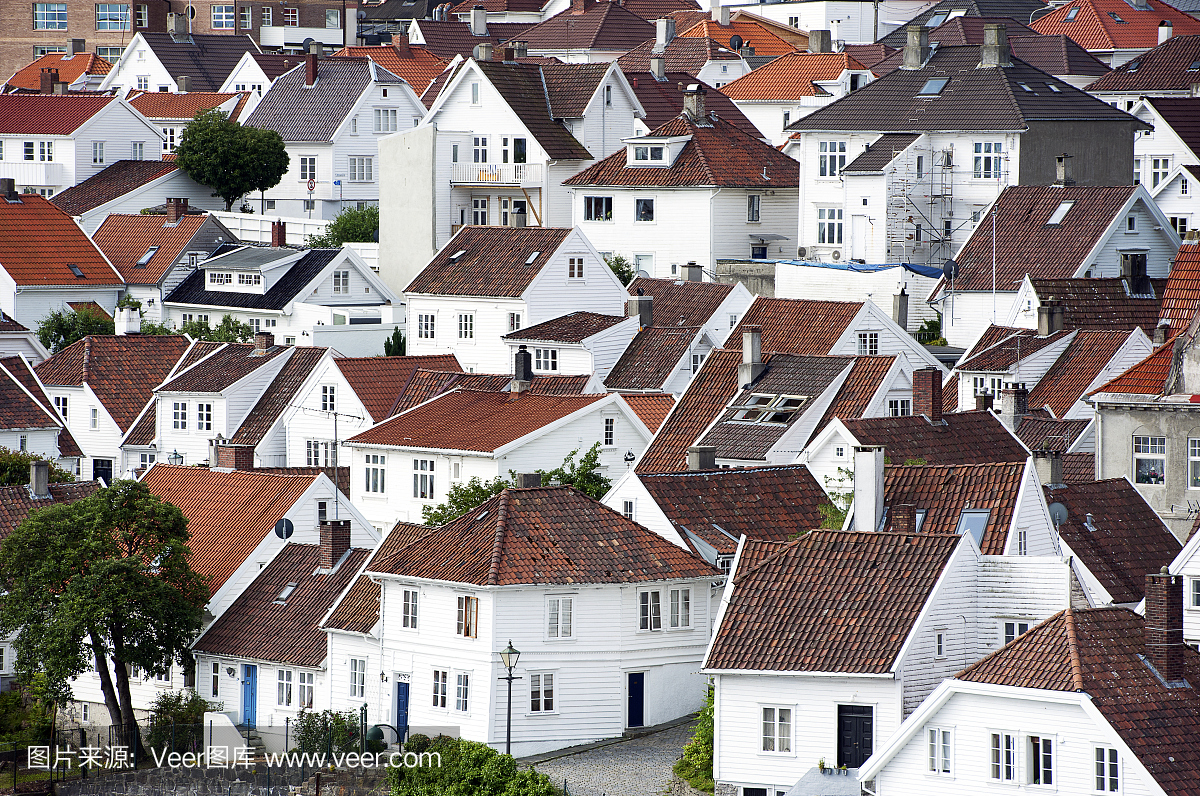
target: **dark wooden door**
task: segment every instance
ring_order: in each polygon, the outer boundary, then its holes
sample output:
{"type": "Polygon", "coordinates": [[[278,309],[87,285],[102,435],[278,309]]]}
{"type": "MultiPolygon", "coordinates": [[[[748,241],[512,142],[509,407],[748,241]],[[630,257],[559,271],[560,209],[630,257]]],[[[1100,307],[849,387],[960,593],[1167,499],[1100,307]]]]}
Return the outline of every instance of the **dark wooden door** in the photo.
{"type": "Polygon", "coordinates": [[[628,727],[639,727],[644,726],[644,673],[628,673],[628,727]]]}
{"type": "Polygon", "coordinates": [[[838,705],[838,767],[844,765],[850,768],[858,768],[873,752],[873,708],[869,706],[849,705],[838,705]]]}

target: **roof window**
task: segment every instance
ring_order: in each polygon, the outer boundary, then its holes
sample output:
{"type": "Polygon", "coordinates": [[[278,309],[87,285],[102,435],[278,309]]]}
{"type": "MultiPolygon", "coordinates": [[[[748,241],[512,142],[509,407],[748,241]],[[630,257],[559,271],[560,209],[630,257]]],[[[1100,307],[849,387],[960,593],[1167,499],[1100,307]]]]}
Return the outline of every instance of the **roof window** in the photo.
{"type": "Polygon", "coordinates": [[[936,28],[945,22],[949,16],[949,12],[944,11],[936,13],[930,17],[926,24],[926,27],[931,28],[936,28]]]}
{"type": "Polygon", "coordinates": [[[1127,73],[1132,73],[1137,71],[1140,67],[1140,60],[1135,59],[1128,64],[1126,69],[1127,73]]]}
{"type": "Polygon", "coordinates": [[[753,394],[746,403],[734,406],[735,411],[734,420],[757,423],[787,424],[792,420],[795,413],[804,406],[809,398],[805,396],[771,395],[753,394]]]}
{"type": "Polygon", "coordinates": [[[527,265],[532,265],[540,255],[542,253],[539,251],[533,251],[528,258],[525,263],[527,265]]]}
{"type": "Polygon", "coordinates": [[[1191,63],[1187,70],[1188,71],[1200,71],[1200,60],[1196,60],[1191,63]]]}
{"type": "Polygon", "coordinates": [[[151,259],[155,253],[159,250],[160,246],[151,246],[141,258],[136,262],[135,267],[145,267],[151,259]]]}
{"type": "Polygon", "coordinates": [[[67,266],[71,271],[76,278],[85,278],[84,274],[78,266],[77,264],[68,264],[67,266]]]}
{"type": "Polygon", "coordinates": [[[1055,93],[1061,93],[1061,89],[1056,85],[1052,83],[1047,83],[1047,88],[1051,91],[1055,93]]]}
{"type": "Polygon", "coordinates": [[[1076,6],[1071,8],[1066,16],[1064,21],[1073,21],[1076,17],[1080,8],[1076,6]]]}
{"type": "Polygon", "coordinates": [[[1017,84],[1026,92],[1031,93],[1036,93],[1033,88],[1031,88],[1027,83],[1021,82],[1017,84]]]}
{"type": "Polygon", "coordinates": [[[459,250],[451,255],[449,259],[451,262],[455,262],[465,254],[465,250],[459,250]]]}
{"type": "Polygon", "coordinates": [[[1061,223],[1068,212],[1074,204],[1075,200],[1066,200],[1061,202],[1051,215],[1047,222],[1048,225],[1057,225],[1061,223]]]}
{"type": "Polygon", "coordinates": [[[1110,17],[1115,21],[1122,24],[1127,24],[1125,20],[1121,18],[1117,13],[1109,11],[1111,12],[1107,12],[1110,17]]]}
{"type": "Polygon", "coordinates": [[[987,525],[990,514],[990,509],[965,509],[961,512],[956,532],[960,535],[968,533],[975,539],[976,543],[981,545],[982,537],[987,525]]]}
{"type": "Polygon", "coordinates": [[[928,79],[918,93],[918,96],[930,96],[940,94],[949,81],[950,78],[942,77],[928,79]]]}
{"type": "Polygon", "coordinates": [[[277,604],[285,604],[286,601],[298,586],[298,582],[289,582],[284,587],[274,601],[277,604]]]}

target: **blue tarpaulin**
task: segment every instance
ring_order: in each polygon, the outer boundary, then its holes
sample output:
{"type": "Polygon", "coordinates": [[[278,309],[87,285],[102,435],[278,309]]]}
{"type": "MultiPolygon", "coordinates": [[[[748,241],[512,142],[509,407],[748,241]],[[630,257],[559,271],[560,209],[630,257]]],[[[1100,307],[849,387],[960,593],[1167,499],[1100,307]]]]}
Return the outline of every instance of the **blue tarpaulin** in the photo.
{"type": "Polygon", "coordinates": [[[778,263],[865,273],[873,273],[900,267],[924,277],[939,279],[944,275],[941,267],[903,262],[871,264],[846,261],[838,262],[819,262],[803,260],[774,260],[778,263]]]}

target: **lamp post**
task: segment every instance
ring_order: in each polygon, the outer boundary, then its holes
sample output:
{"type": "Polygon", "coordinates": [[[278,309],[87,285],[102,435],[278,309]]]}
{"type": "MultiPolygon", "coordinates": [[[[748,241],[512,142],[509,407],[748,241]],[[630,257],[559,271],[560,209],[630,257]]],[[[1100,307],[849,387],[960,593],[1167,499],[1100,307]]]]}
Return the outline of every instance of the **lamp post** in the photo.
{"type": "Polygon", "coordinates": [[[508,675],[499,679],[507,680],[508,686],[508,693],[506,739],[506,754],[511,754],[511,726],[512,704],[512,681],[521,677],[514,677],[513,670],[517,663],[521,653],[513,647],[510,639],[507,647],[499,653],[502,663],[507,669],[508,675]]]}
{"type": "Polygon", "coordinates": [[[178,452],[177,448],[173,453],[168,456],[168,462],[173,465],[181,465],[184,460],[184,456],[178,452]]]}

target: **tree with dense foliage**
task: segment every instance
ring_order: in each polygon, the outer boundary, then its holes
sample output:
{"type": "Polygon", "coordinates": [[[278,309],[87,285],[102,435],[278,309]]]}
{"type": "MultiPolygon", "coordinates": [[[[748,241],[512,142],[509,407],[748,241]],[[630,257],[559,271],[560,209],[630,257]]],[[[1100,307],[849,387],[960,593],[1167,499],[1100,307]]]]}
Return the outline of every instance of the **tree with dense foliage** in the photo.
{"type": "Polygon", "coordinates": [[[611,489],[611,480],[601,474],[599,461],[601,447],[599,441],[590,448],[576,464],[575,457],[578,453],[578,449],[570,452],[560,467],[547,472],[542,472],[542,485],[557,484],[570,485],[592,498],[599,500],[611,489]]]}
{"type": "Polygon", "coordinates": [[[513,757],[499,752],[483,743],[442,736],[432,739],[418,734],[412,736],[404,746],[404,752],[420,756],[421,764],[390,768],[389,773],[392,796],[525,796],[557,796],[561,794],[548,777],[529,768],[519,769],[513,757]]]}
{"type": "Polygon", "coordinates": [[[310,248],[339,248],[346,242],[375,242],[379,227],[379,208],[375,205],[368,205],[362,208],[347,207],[331,220],[324,234],[309,236],[307,244],[310,248]]]}
{"type": "Polygon", "coordinates": [[[252,191],[264,191],[277,185],[288,169],[289,159],[282,138],[274,131],[245,126],[229,119],[226,113],[214,108],[197,114],[184,130],[175,151],[177,166],[194,180],[213,189],[213,195],[223,199],[229,212],[236,200],[252,191]]]}
{"type": "MultiPolygon", "coordinates": [[[[46,457],[27,451],[14,451],[0,446],[0,486],[17,486],[29,483],[30,473],[30,466],[33,462],[44,460],[46,457]]],[[[54,483],[61,483],[74,481],[74,475],[51,461],[49,471],[49,482],[54,483]]]]}
{"type": "Polygon", "coordinates": [[[398,327],[394,327],[394,331],[390,338],[384,340],[384,355],[389,357],[396,356],[404,356],[406,352],[406,339],[404,334],[400,331],[398,327]]]}
{"type": "Polygon", "coordinates": [[[193,339],[220,342],[244,342],[253,339],[253,332],[249,324],[240,321],[227,313],[216,327],[210,327],[207,321],[187,321],[181,325],[179,333],[190,335],[193,339]]]}
{"type": "Polygon", "coordinates": [[[676,775],[690,784],[693,788],[710,793],[714,792],[715,786],[713,773],[714,753],[714,711],[715,699],[714,688],[710,682],[707,693],[706,704],[700,713],[694,735],[684,747],[682,756],[674,765],[673,769],[676,775]]]}
{"type": "Polygon", "coordinates": [[[126,732],[136,724],[128,679],[134,666],[149,676],[168,673],[173,660],[183,665],[189,657],[189,646],[203,626],[204,607],[209,597],[207,578],[192,570],[186,518],[178,508],[159,499],[142,483],[121,480],[75,503],[50,505],[33,513],[0,544],[0,586],[7,594],[0,606],[0,634],[15,635],[15,672],[21,682],[31,682],[38,675],[44,676],[49,695],[61,705],[71,698],[70,679],[95,669],[112,724],[126,732]]]}
{"type": "Polygon", "coordinates": [[[52,353],[56,353],[85,337],[91,335],[111,335],[115,333],[115,322],[99,309],[88,305],[84,305],[78,310],[69,309],[53,311],[39,323],[37,334],[39,341],[52,353]]]}
{"type": "Polygon", "coordinates": [[[612,254],[605,258],[605,262],[622,283],[627,286],[632,282],[636,275],[636,270],[632,264],[622,255],[618,254],[612,254]]]}

